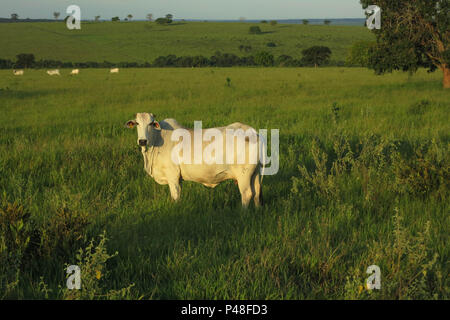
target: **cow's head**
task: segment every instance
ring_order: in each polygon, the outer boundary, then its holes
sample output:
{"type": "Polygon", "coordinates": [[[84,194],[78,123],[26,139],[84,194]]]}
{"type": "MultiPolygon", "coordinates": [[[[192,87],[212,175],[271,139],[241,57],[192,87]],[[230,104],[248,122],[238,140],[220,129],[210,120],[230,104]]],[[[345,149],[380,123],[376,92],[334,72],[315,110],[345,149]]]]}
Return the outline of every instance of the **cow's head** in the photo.
{"type": "Polygon", "coordinates": [[[155,116],[151,113],[136,113],[136,120],[130,120],[125,123],[126,127],[131,128],[137,127],[137,131],[138,135],[137,143],[140,147],[144,147],[148,146],[152,139],[152,134],[155,130],[160,131],[161,129],[159,123],[155,120],[155,116]]]}

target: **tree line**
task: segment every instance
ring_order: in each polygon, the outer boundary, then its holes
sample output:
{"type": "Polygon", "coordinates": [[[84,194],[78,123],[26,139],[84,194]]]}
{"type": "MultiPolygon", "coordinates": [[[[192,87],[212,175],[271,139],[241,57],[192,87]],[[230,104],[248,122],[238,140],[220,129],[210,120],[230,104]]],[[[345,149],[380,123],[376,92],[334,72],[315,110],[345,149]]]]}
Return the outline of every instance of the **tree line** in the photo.
{"type": "Polygon", "coordinates": [[[183,56],[169,55],[157,57],[152,63],[148,62],[120,62],[116,63],[107,61],[99,62],[92,61],[82,62],[66,62],[44,59],[36,60],[34,54],[18,54],[15,61],[8,59],[0,59],[0,69],[25,68],[107,68],[115,67],[126,68],[174,67],[223,67],[246,66],[262,66],[267,67],[274,66],[287,67],[330,66],[336,66],[343,65],[343,62],[330,62],[331,50],[327,47],[315,46],[302,51],[303,57],[299,59],[294,58],[288,55],[281,55],[277,57],[268,52],[263,51],[247,56],[238,56],[234,54],[217,52],[213,55],[208,57],[202,55],[190,56],[183,56]]]}

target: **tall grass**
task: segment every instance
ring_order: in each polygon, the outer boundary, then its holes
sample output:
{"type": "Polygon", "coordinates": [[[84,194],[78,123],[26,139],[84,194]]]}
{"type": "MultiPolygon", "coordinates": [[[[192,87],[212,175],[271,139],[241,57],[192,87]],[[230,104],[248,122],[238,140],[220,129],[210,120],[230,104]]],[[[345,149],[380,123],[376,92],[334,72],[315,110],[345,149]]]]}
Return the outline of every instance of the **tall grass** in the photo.
{"type": "MultiPolygon", "coordinates": [[[[109,243],[101,242],[98,260],[105,275],[99,288],[95,282],[96,270],[84,270],[90,277],[95,292],[85,292],[81,297],[106,298],[136,298],[295,299],[448,298],[449,222],[448,208],[449,136],[448,114],[450,97],[441,87],[440,75],[421,71],[413,77],[399,73],[379,77],[366,70],[338,68],[316,69],[301,68],[285,69],[228,69],[173,69],[121,70],[120,74],[111,75],[105,70],[83,70],[79,76],[71,77],[63,69],[61,78],[50,78],[41,71],[27,71],[20,79],[5,71],[0,72],[0,189],[6,203],[16,202],[29,212],[38,241],[8,281],[8,289],[2,288],[2,296],[10,298],[74,298],[58,287],[65,287],[65,265],[92,261],[91,255],[77,256],[80,250],[96,252],[90,240],[106,231],[109,243]],[[192,128],[194,120],[202,120],[204,128],[240,121],[258,128],[280,128],[280,170],[277,175],[265,177],[263,188],[265,206],[261,209],[241,210],[239,191],[231,181],[211,189],[189,182],[183,184],[182,202],[172,203],[167,186],[158,185],[146,175],[136,143],[136,133],[122,127],[137,112],[152,112],[160,119],[171,117],[192,128]],[[367,266],[380,265],[382,274],[381,292],[364,290],[367,266]],[[232,86],[226,84],[226,78],[232,79],[232,86]]],[[[5,245],[2,252],[9,253],[14,249],[5,245]]],[[[12,212],[5,203],[3,212],[12,212]]]]}

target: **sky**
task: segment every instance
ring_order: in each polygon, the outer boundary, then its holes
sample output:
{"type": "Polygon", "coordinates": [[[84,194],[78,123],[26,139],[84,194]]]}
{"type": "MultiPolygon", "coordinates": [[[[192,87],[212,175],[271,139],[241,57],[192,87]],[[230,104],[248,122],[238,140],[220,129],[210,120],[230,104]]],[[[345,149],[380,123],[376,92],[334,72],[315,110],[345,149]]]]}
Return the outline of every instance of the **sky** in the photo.
{"type": "Polygon", "coordinates": [[[148,13],[153,13],[153,17],[161,17],[168,13],[173,14],[175,19],[238,19],[242,17],[249,19],[299,19],[308,18],[312,19],[331,18],[365,18],[359,0],[0,0],[0,17],[9,18],[12,13],[17,13],[21,19],[30,18],[53,18],[53,12],[61,12],[61,18],[65,16],[66,8],[73,3],[81,8],[81,19],[93,19],[95,15],[100,15],[102,19],[109,19],[114,16],[125,17],[129,14],[133,15],[134,19],[145,19],[148,13]]]}

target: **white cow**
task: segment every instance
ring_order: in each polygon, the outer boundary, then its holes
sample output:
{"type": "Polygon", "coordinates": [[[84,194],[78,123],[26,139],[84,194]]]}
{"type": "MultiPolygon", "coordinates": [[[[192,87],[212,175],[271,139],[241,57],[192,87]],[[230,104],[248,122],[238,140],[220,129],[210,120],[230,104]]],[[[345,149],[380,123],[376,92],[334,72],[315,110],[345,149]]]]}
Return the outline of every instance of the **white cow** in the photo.
{"type": "Polygon", "coordinates": [[[47,73],[48,74],[51,76],[56,75],[60,76],[60,74],[59,69],[54,69],[56,70],[48,70],[47,73]]]}
{"type": "Polygon", "coordinates": [[[119,68],[112,68],[111,70],[110,68],[110,73],[119,73],[119,68]]]}
{"type": "Polygon", "coordinates": [[[73,69],[70,74],[72,75],[76,75],[79,74],[79,69],[73,69]]]}
{"type": "Polygon", "coordinates": [[[24,73],[24,71],[22,70],[13,70],[13,74],[17,76],[22,76],[24,73]]]}
{"type": "Polygon", "coordinates": [[[137,142],[140,147],[144,160],[144,167],[147,172],[158,184],[169,185],[171,196],[175,201],[179,200],[181,191],[181,184],[182,180],[198,182],[208,187],[215,187],[222,181],[231,179],[237,182],[241,196],[243,208],[247,207],[252,198],[256,207],[261,205],[260,197],[262,196],[261,188],[262,180],[261,175],[264,171],[264,165],[261,165],[259,159],[253,162],[249,161],[251,144],[260,142],[260,138],[252,128],[242,123],[234,123],[226,127],[214,128],[226,141],[229,130],[253,130],[255,136],[242,138],[242,144],[240,150],[238,142],[238,147],[229,157],[235,159],[232,163],[228,161],[220,163],[195,162],[195,151],[202,152],[213,142],[203,143],[198,149],[195,145],[194,130],[184,128],[174,119],[166,119],[160,122],[156,121],[154,115],[150,113],[138,113],[135,119],[127,122],[126,127],[130,128],[137,127],[138,137],[137,142]],[[187,153],[192,161],[188,164],[181,161],[174,163],[172,151],[180,144],[178,140],[172,142],[172,134],[178,129],[184,130],[190,134],[190,149],[187,153]],[[245,161],[239,162],[235,160],[243,153],[245,161]]]}

